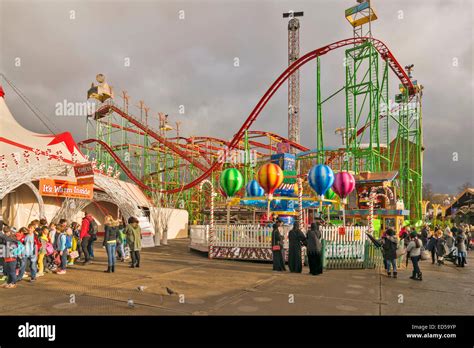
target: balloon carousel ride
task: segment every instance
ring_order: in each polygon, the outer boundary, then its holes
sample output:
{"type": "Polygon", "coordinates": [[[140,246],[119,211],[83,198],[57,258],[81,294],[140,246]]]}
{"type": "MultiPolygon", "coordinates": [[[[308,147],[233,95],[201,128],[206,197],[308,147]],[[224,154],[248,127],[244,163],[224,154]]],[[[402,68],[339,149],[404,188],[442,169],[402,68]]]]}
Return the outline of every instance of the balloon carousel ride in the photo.
{"type": "Polygon", "coordinates": [[[219,179],[220,189],[226,197],[227,216],[226,223],[213,223],[209,232],[210,237],[209,254],[210,258],[224,258],[258,260],[271,260],[271,237],[272,225],[275,219],[281,220],[284,224],[283,230],[286,235],[296,219],[302,222],[303,230],[312,217],[309,213],[313,209],[321,212],[325,209],[336,203],[335,197],[336,193],[344,198],[353,188],[345,177],[339,180],[340,184],[333,186],[335,179],[340,173],[334,175],[333,171],[327,165],[318,165],[312,168],[307,175],[286,179],[294,179],[297,183],[285,183],[282,169],[276,163],[267,163],[260,167],[255,180],[251,180],[245,187],[245,196],[241,197],[236,196],[243,186],[243,178],[240,172],[235,168],[230,168],[223,171],[219,179]],[[230,207],[236,205],[254,210],[253,223],[242,224],[232,223],[230,219],[230,207]],[[303,192],[303,181],[305,181],[317,195],[316,197],[311,191],[303,192]]]}

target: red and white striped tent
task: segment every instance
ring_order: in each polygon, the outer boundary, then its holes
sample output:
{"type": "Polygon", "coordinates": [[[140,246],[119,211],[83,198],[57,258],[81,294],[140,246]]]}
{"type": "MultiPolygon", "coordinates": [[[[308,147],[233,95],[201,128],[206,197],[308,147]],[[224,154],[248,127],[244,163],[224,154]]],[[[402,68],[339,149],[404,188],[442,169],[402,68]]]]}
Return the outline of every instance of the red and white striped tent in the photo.
{"type": "MultiPolygon", "coordinates": [[[[5,222],[16,227],[24,226],[31,220],[45,217],[49,220],[57,218],[57,214],[67,212],[72,213],[79,208],[84,208],[96,215],[99,222],[106,213],[117,216],[119,211],[125,216],[142,214],[139,207],[151,207],[150,201],[136,185],[102,174],[95,170],[94,181],[94,199],[88,202],[80,201],[75,202],[75,209],[65,209],[64,205],[67,200],[63,198],[53,197],[41,197],[38,188],[38,179],[43,178],[63,179],[70,181],[75,181],[73,166],[76,163],[83,163],[89,161],[79,149],[71,133],[66,131],[58,134],[43,134],[35,133],[23,127],[17,122],[7,106],[5,93],[0,85],[0,192],[1,216],[5,222]]],[[[70,219],[79,221],[83,214],[78,210],[70,219]]]]}

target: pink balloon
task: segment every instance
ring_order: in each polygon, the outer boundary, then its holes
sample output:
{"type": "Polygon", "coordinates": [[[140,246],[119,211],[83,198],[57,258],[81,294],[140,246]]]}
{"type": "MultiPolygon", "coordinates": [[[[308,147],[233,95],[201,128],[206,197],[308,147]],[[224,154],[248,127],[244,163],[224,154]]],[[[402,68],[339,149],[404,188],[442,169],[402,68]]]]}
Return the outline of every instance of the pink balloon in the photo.
{"type": "Polygon", "coordinates": [[[335,179],[332,188],[335,193],[342,199],[346,198],[354,189],[355,187],[355,180],[352,174],[351,174],[347,172],[340,172],[335,174],[335,179]]]}

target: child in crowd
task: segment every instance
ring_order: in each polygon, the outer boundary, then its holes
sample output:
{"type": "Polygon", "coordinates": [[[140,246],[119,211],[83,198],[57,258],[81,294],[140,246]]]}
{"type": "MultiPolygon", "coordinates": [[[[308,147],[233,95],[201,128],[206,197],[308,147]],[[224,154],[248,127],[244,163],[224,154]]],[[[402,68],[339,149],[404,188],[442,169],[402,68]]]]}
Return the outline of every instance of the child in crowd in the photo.
{"type": "Polygon", "coordinates": [[[67,266],[74,265],[74,261],[75,255],[76,254],[75,249],[77,245],[74,240],[73,232],[72,227],[66,229],[66,246],[68,254],[68,259],[67,266]],[[67,233],[69,229],[72,230],[70,234],[67,233]],[[74,255],[74,257],[71,256],[74,255]]]}
{"type": "Polygon", "coordinates": [[[122,221],[119,226],[118,228],[119,228],[117,240],[117,253],[119,258],[121,262],[125,262],[125,261],[127,257],[125,250],[126,242],[126,236],[124,231],[125,229],[122,221]]]}
{"type": "Polygon", "coordinates": [[[20,231],[24,236],[24,244],[25,250],[20,267],[20,271],[18,277],[18,281],[22,280],[25,274],[26,269],[29,263],[30,273],[30,282],[36,282],[37,264],[37,260],[38,256],[37,247],[35,241],[35,235],[36,223],[30,223],[27,228],[21,227],[20,231]]]}
{"type": "Polygon", "coordinates": [[[44,275],[44,263],[46,256],[47,258],[48,251],[48,247],[51,249],[52,246],[49,240],[49,231],[47,226],[43,226],[41,229],[39,239],[41,245],[38,254],[38,270],[37,277],[40,277],[44,275]]]}
{"type": "Polygon", "coordinates": [[[81,258],[82,252],[80,245],[80,226],[77,222],[73,222],[72,221],[71,226],[73,233],[73,238],[72,249],[73,253],[75,251],[77,252],[77,256],[73,261],[81,258]]]}
{"type": "Polygon", "coordinates": [[[3,231],[4,233],[0,234],[0,241],[5,247],[4,267],[4,271],[7,277],[7,280],[3,287],[8,289],[16,287],[16,283],[17,279],[16,274],[17,258],[17,254],[22,252],[21,249],[22,244],[18,242],[16,238],[12,233],[11,229],[7,225],[3,231]]]}
{"type": "Polygon", "coordinates": [[[58,236],[58,250],[60,257],[61,260],[60,269],[55,273],[61,275],[66,273],[67,261],[68,252],[67,243],[67,236],[72,236],[72,229],[69,227],[67,227],[65,232],[61,232],[58,236]]]}
{"type": "Polygon", "coordinates": [[[50,241],[54,246],[55,241],[56,231],[56,224],[52,223],[50,223],[49,228],[49,237],[50,241]]]}

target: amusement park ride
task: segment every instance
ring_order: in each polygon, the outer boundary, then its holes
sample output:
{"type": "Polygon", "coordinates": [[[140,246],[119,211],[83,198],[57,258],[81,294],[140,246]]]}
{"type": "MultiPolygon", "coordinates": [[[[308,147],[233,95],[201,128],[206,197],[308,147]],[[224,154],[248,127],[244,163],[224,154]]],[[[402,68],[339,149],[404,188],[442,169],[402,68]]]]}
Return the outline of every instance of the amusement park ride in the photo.
{"type": "MultiPolygon", "coordinates": [[[[179,130],[179,124],[173,125],[165,113],[153,114],[142,100],[137,103],[138,112],[133,112],[128,94],[124,91],[120,94],[121,102],[116,102],[111,88],[101,74],[97,76],[98,85],[92,85],[87,97],[97,103],[96,112],[88,118],[88,138],[79,143],[82,150],[104,171],[115,171],[123,179],[133,181],[148,194],[177,195],[176,204],[189,211],[191,221],[209,221],[208,214],[214,218],[214,196],[201,189],[204,179],[220,194],[216,194],[216,216],[224,221],[226,208],[228,223],[230,210],[234,216],[232,221],[255,220],[257,216],[270,220],[267,210],[277,211],[280,216],[311,216],[311,210],[322,210],[322,204],[332,207],[332,215],[338,215],[342,205],[346,218],[371,222],[374,217],[393,219],[386,224],[398,224],[409,216],[412,221],[421,219],[422,157],[423,152],[422,131],[422,88],[412,76],[413,64],[402,68],[387,46],[372,35],[372,22],[378,18],[369,1],[358,0],[356,5],[345,11],[345,16],[353,31],[352,37],[329,44],[300,56],[299,49],[299,19],[304,12],[291,12],[283,15],[288,21],[288,66],[267,90],[231,140],[207,136],[183,136],[179,130]],[[300,144],[299,68],[315,59],[317,125],[315,150],[300,144]],[[344,208],[342,197],[325,198],[315,195],[308,179],[308,172],[318,164],[329,166],[336,173],[350,173],[355,179],[355,189],[344,208]],[[274,94],[288,79],[288,138],[265,131],[251,130],[251,126],[274,94]],[[344,72],[345,76],[344,86],[324,99],[321,81],[322,56],[340,48],[345,48],[344,72]],[[327,146],[324,137],[324,107],[338,94],[345,95],[345,124],[334,131],[342,137],[342,146],[327,146]],[[254,180],[261,168],[270,163],[277,164],[282,170],[282,179],[265,198],[254,180]],[[219,182],[223,171],[233,167],[242,175],[242,184],[233,197],[226,197],[219,182]],[[393,106],[389,98],[389,77],[394,76],[400,82],[393,106]]],[[[227,176],[234,178],[239,174],[227,176]]]]}

